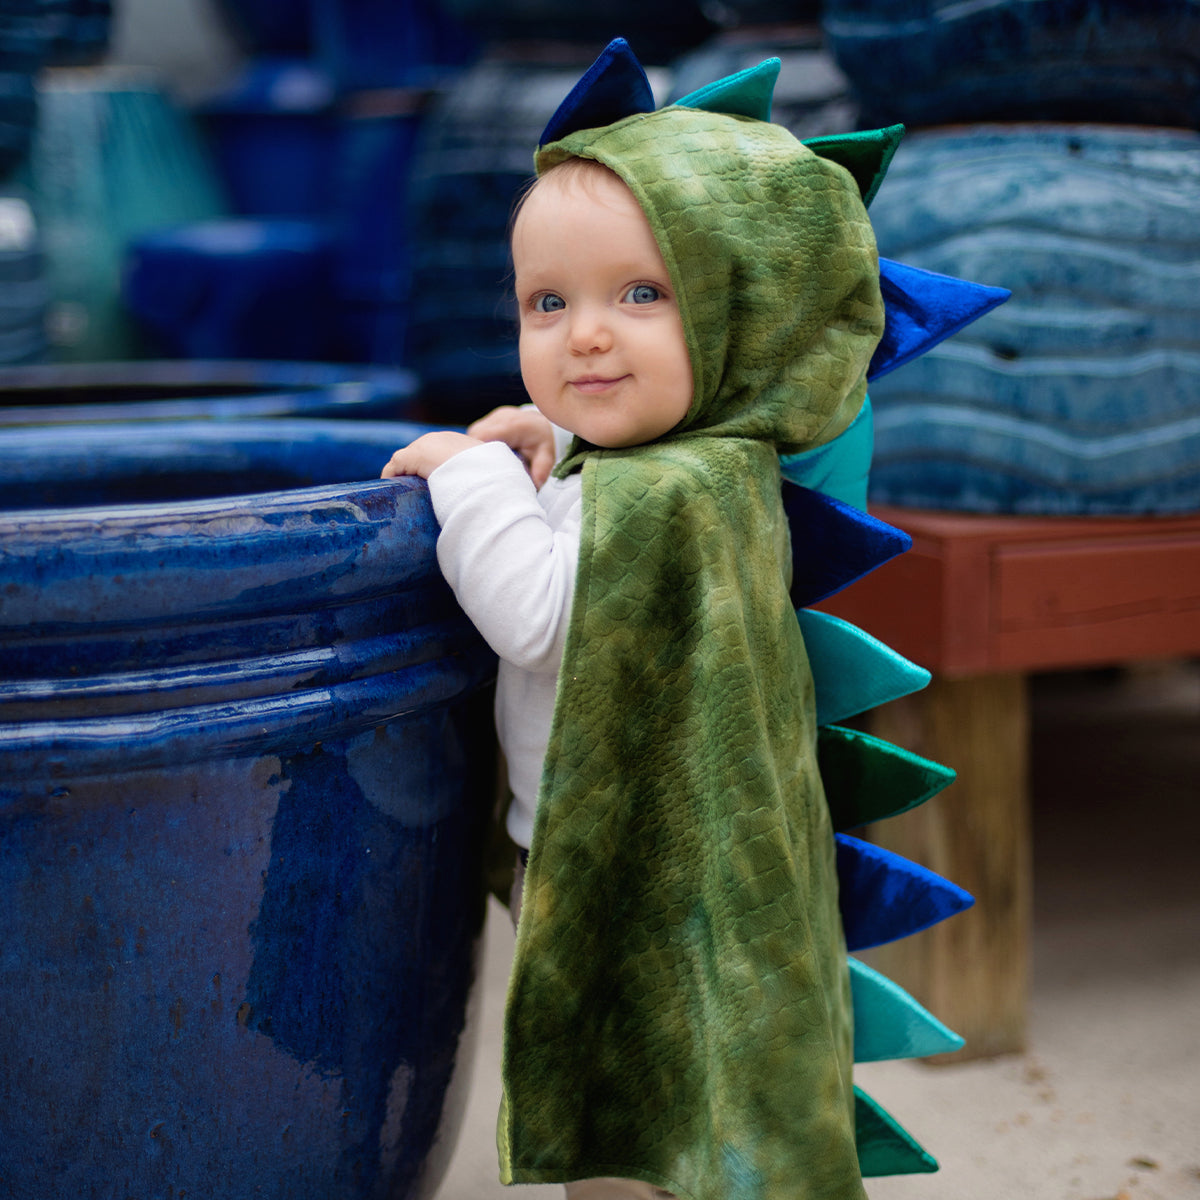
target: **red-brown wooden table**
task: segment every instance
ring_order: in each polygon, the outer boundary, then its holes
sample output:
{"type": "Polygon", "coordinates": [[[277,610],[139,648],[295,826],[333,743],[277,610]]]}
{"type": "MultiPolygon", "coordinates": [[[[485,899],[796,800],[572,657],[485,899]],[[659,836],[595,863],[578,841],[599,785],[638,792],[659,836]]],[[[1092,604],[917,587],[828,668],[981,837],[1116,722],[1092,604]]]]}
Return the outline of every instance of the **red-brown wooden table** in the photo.
{"type": "Polygon", "coordinates": [[[1020,1050],[1025,1040],[1031,898],[1027,677],[1030,672],[1200,654],[1200,515],[1168,518],[1033,518],[951,514],[879,507],[873,514],[913,535],[913,548],[821,606],[860,626],[935,674],[929,689],[876,710],[871,719],[872,732],[957,769],[959,780],[921,808],[875,827],[869,836],[961,884],[976,896],[976,908],[921,934],[875,952],[871,960],[968,1040],[959,1057],[977,1057],[1020,1050]]]}

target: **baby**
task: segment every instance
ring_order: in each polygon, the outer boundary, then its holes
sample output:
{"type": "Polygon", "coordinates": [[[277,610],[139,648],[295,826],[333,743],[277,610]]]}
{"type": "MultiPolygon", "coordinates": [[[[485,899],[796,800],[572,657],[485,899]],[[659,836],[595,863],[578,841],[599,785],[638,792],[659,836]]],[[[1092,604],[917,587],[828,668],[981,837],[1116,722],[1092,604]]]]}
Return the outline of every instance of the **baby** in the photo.
{"type": "Polygon", "coordinates": [[[676,106],[566,133],[538,151],[539,179],[517,214],[512,236],[522,378],[534,407],[499,410],[462,432],[432,432],[395,453],[382,474],[426,477],[439,525],[438,560],[460,603],[500,657],[496,720],[513,795],[507,833],[528,855],[506,1024],[499,1145],[504,1182],[566,1182],[571,1200],[674,1196],[689,1200],[862,1199],[855,1140],[849,983],[837,899],[833,837],[817,764],[811,672],[788,592],[790,561],[778,457],[824,444],[845,430],[864,402],[866,369],[884,324],[874,243],[857,186],[845,170],[811,152],[780,127],[745,116],[676,106]]]}
{"type": "Polygon", "coordinates": [[[647,222],[629,190],[612,171],[581,158],[555,168],[532,190],[515,220],[512,242],[520,317],[520,371],[535,409],[502,408],[472,426],[469,436],[449,431],[428,434],[395,453],[383,476],[415,474],[428,479],[442,531],[438,543],[439,564],[467,612],[501,660],[497,698],[498,732],[508,765],[513,796],[507,828],[516,845],[528,849],[574,589],[582,504],[580,474],[547,481],[554,456],[554,429],[567,430],[597,447],[618,448],[656,440],[682,422],[692,402],[692,375],[679,312],[664,263],[647,222]],[[524,455],[527,471],[502,442],[524,455]]]}

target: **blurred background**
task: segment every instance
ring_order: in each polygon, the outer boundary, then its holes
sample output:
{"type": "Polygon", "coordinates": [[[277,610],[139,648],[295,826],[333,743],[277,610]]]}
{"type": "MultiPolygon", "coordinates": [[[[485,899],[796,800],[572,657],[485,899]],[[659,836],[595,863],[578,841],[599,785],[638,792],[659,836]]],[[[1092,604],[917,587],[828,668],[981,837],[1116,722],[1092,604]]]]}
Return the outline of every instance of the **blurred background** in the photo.
{"type": "Polygon", "coordinates": [[[972,6],[940,0],[617,0],[589,6],[529,0],[8,0],[0,20],[0,365],[223,360],[367,364],[410,371],[430,419],[463,422],[501,401],[520,399],[508,283],[507,224],[513,198],[530,173],[532,148],[549,114],[612,35],[628,37],[663,102],[772,54],[784,60],[774,117],[801,137],[901,122],[910,130],[872,212],[883,254],[932,269],[1014,289],[1014,299],[949,343],[873,387],[878,437],[872,496],[876,501],[979,512],[1156,513],[1195,511],[1200,490],[1200,224],[1200,10],[1194,0],[1003,0],[972,6]]]}

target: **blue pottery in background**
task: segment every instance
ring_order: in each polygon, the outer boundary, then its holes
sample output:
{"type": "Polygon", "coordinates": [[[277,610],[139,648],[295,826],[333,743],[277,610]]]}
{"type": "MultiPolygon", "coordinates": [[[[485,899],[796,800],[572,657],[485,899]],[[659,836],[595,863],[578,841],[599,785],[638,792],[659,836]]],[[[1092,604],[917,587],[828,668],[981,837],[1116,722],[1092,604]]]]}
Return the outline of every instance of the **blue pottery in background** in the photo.
{"type": "Polygon", "coordinates": [[[395,365],[404,361],[411,256],[407,196],[413,148],[429,93],[412,88],[346,95],[335,111],[332,82],[311,65],[295,61],[258,61],[199,111],[236,210],[250,217],[155,229],[133,239],[126,258],[122,296],[160,353],[188,357],[300,358],[395,365]]]}
{"type": "Polygon", "coordinates": [[[48,322],[53,357],[65,362],[137,357],[143,350],[136,330],[120,302],[120,270],[126,244],[132,238],[156,227],[209,219],[226,211],[219,182],[188,120],[175,109],[153,79],[137,73],[106,69],[90,71],[57,70],[44,72],[38,82],[38,120],[30,155],[21,171],[43,242],[51,303],[48,322]]]}
{"type": "Polygon", "coordinates": [[[874,502],[969,511],[1070,515],[1182,513],[1200,510],[1200,269],[1200,134],[1186,130],[1043,124],[964,127],[916,132],[905,139],[871,212],[881,254],[930,270],[1010,288],[1012,300],[914,362],[872,383],[876,447],[870,477],[874,502]]]}
{"type": "MultiPolygon", "coordinates": [[[[539,58],[556,52],[555,43],[573,43],[587,51],[591,57],[615,36],[626,37],[642,63],[663,64],[705,40],[717,29],[708,10],[718,11],[720,21],[736,16],[723,5],[710,5],[697,0],[656,0],[655,4],[638,0],[608,0],[602,4],[582,4],[564,0],[443,0],[443,5],[477,35],[491,43],[512,42],[520,53],[519,43],[525,42],[526,57],[539,58]]],[[[800,1],[799,10],[789,14],[793,20],[812,4],[800,1]]]]}
{"type": "Polygon", "coordinates": [[[593,55],[584,47],[558,47],[558,57],[546,62],[493,56],[466,71],[455,86],[439,96],[427,116],[417,146],[409,192],[412,218],[412,284],[408,312],[407,362],[415,370],[440,418],[465,423],[501,403],[522,404],[527,398],[520,380],[516,348],[516,309],[512,291],[507,228],[516,198],[533,173],[532,152],[549,111],[570,90],[593,55]]]}
{"type": "Polygon", "coordinates": [[[34,363],[44,356],[46,345],[44,329],[48,292],[41,241],[28,200],[20,189],[7,187],[0,190],[0,364],[34,363]]]}
{"type": "Polygon", "coordinates": [[[861,96],[864,128],[900,122],[914,127],[996,120],[1105,122],[1195,127],[1200,116],[1200,7],[1192,0],[990,0],[986,3],[964,3],[960,0],[823,0],[823,25],[831,50],[861,96]]]}
{"type": "Polygon", "coordinates": [[[408,360],[405,351],[412,264],[412,241],[408,209],[409,183],[416,145],[429,93],[400,89],[350,98],[340,129],[341,144],[336,173],[334,289],[337,299],[338,358],[394,365],[408,360]]]}
{"type": "Polygon", "coordinates": [[[249,61],[229,83],[194,109],[212,152],[213,160],[228,191],[233,212],[244,215],[308,217],[327,214],[333,200],[331,185],[338,144],[337,119],[334,110],[335,92],[331,79],[313,64],[300,59],[264,58],[249,61]]]}
{"type": "Polygon", "coordinates": [[[492,795],[491,656],[455,605],[435,565],[435,522],[422,483],[370,480],[390,451],[422,430],[397,424],[279,421],[92,427],[0,430],[0,896],[7,930],[0,962],[0,1174],[8,1198],[205,1196],[206,1200],[403,1200],[431,1195],[454,1142],[467,1049],[474,955],[483,914],[481,855],[492,795]]]}
{"type": "MultiPolygon", "coordinates": [[[[411,373],[400,369],[300,362],[214,361],[168,360],[32,366],[0,370],[0,426],[201,419],[217,421],[252,417],[310,417],[371,420],[410,419],[415,415],[416,379],[411,373]]],[[[363,479],[378,474],[367,467],[363,479]]]]}
{"type": "Polygon", "coordinates": [[[232,32],[249,54],[277,54],[306,55],[311,47],[311,5],[307,0],[217,0],[217,8],[225,14],[232,32]]]}
{"type": "MultiPolygon", "coordinates": [[[[815,23],[738,28],[733,33],[716,37],[672,63],[668,101],[675,102],[712,81],[755,66],[771,56],[781,58],[781,72],[772,94],[772,120],[786,128],[799,139],[838,133],[857,127],[857,103],[849,84],[823,42],[819,28],[815,23]]],[[[743,7],[763,16],[772,5],[747,5],[743,7]]]]}
{"type": "Polygon", "coordinates": [[[131,239],[125,256],[120,296],[155,354],[193,358],[298,359],[330,360],[337,357],[336,300],[332,293],[335,248],[332,227],[314,219],[217,219],[153,230],[131,239]]]}
{"type": "Polygon", "coordinates": [[[112,0],[42,0],[43,25],[50,37],[48,61],[55,65],[74,65],[98,62],[108,50],[112,27],[113,7],[112,0]]]}
{"type": "Polygon", "coordinates": [[[477,43],[451,15],[441,0],[310,0],[315,58],[325,67],[342,93],[392,88],[423,87],[435,85],[476,57],[477,43]]]}

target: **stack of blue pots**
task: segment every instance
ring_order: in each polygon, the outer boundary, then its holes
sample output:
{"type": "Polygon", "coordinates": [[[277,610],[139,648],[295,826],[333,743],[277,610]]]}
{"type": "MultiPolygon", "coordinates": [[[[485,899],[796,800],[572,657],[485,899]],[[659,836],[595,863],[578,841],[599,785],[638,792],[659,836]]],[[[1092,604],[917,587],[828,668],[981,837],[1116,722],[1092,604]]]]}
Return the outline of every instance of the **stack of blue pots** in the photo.
{"type": "Polygon", "coordinates": [[[276,0],[226,0],[222,8],[247,55],[237,75],[196,110],[229,197],[232,217],[193,228],[163,229],[132,244],[125,279],[125,299],[165,353],[185,356],[294,358],[397,364],[403,362],[411,248],[407,217],[407,182],[414,141],[431,93],[448,84],[475,52],[474,42],[437,3],[370,0],[311,0],[287,5],[276,0]]]}
{"type": "Polygon", "coordinates": [[[1186,0],[1067,0],[1045,5],[1013,0],[971,6],[944,0],[825,0],[823,24],[829,44],[859,96],[864,126],[904,122],[909,128],[872,215],[882,253],[925,268],[1011,288],[1013,299],[959,336],[872,388],[877,436],[872,481],[874,501],[931,508],[1030,514],[1178,513],[1200,510],[1200,232],[1195,217],[1200,201],[1200,8],[1186,0]]]}

